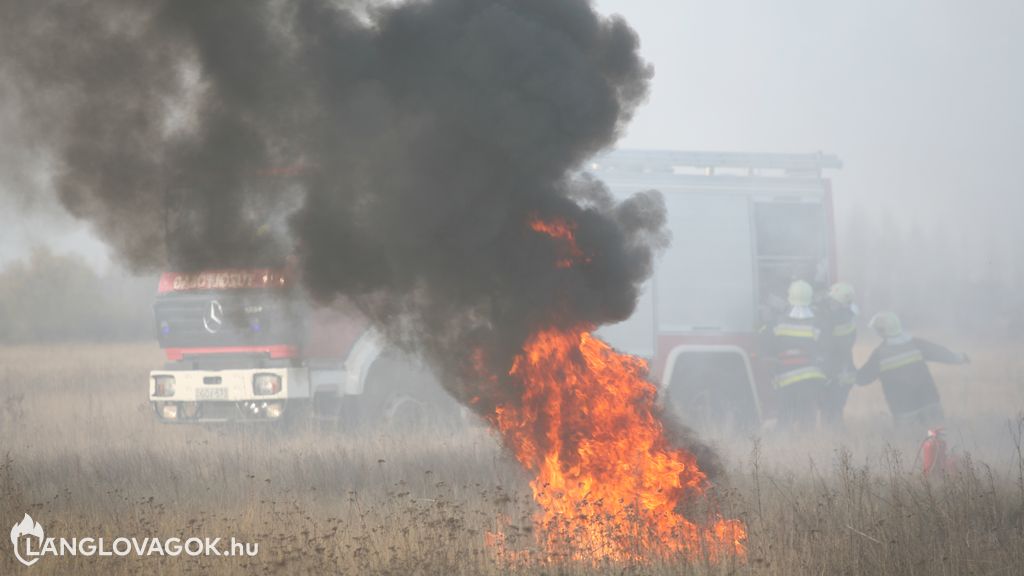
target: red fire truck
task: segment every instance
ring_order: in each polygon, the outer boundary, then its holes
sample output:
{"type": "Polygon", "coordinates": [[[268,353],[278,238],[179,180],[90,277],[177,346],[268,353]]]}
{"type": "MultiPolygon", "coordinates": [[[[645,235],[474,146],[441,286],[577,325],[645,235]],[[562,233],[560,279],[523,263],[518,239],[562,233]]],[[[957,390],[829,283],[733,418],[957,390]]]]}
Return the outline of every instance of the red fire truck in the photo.
{"type": "Polygon", "coordinates": [[[455,407],[425,369],[385,348],[376,333],[355,311],[313,307],[303,298],[292,275],[285,269],[215,269],[191,273],[165,273],[160,277],[155,309],[158,342],[166,353],[167,365],[150,373],[149,396],[157,417],[164,422],[210,422],[341,421],[349,424],[361,421],[411,422],[455,407]]]}
{"type": "Polygon", "coordinates": [[[804,279],[822,294],[836,278],[836,249],[831,186],[823,171],[842,167],[838,158],[825,154],[767,154],[683,152],[615,151],[595,161],[588,169],[619,197],[650,188],[662,191],[667,207],[671,245],[658,259],[653,279],[648,283],[636,314],[626,322],[603,329],[602,334],[622,350],[651,358],[651,374],[686,418],[698,426],[714,426],[730,422],[749,429],[776,414],[770,367],[758,354],[758,331],[765,321],[784,310],[787,287],[792,280],[804,279]]]}

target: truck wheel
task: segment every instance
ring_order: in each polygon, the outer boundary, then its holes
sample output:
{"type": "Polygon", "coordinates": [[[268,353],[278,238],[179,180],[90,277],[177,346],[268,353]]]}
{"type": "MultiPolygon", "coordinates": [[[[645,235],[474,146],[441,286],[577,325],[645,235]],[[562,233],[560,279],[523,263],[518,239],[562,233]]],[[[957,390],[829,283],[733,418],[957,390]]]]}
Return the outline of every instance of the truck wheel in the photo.
{"type": "Polygon", "coordinates": [[[433,376],[424,368],[396,354],[389,354],[378,359],[370,368],[362,395],[354,404],[358,411],[357,418],[366,424],[380,426],[390,429],[411,430],[444,424],[453,421],[458,415],[456,403],[441,387],[433,376]]]}
{"type": "Polygon", "coordinates": [[[437,410],[422,400],[407,394],[395,394],[389,400],[383,412],[384,421],[392,429],[420,429],[437,423],[437,410]]]}

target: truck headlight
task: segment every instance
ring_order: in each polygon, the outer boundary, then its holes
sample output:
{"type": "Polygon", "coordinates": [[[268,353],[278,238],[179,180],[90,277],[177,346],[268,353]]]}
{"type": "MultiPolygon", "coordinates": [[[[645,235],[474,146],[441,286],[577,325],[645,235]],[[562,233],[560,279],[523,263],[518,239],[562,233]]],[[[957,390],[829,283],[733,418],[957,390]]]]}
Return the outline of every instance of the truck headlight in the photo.
{"type": "Polygon", "coordinates": [[[276,394],[281,391],[281,376],[274,374],[261,373],[253,375],[253,394],[259,396],[263,396],[276,394]]]}
{"type": "Polygon", "coordinates": [[[170,375],[159,375],[154,377],[154,397],[172,397],[175,393],[175,377],[170,375]]]}
{"type": "Polygon", "coordinates": [[[281,417],[283,413],[284,407],[282,402],[271,402],[265,404],[263,409],[266,416],[271,419],[277,419],[281,417]]]}
{"type": "Polygon", "coordinates": [[[177,419],[178,415],[178,406],[174,403],[169,402],[167,403],[163,403],[160,407],[160,415],[163,419],[168,420],[173,420],[177,419]]]}

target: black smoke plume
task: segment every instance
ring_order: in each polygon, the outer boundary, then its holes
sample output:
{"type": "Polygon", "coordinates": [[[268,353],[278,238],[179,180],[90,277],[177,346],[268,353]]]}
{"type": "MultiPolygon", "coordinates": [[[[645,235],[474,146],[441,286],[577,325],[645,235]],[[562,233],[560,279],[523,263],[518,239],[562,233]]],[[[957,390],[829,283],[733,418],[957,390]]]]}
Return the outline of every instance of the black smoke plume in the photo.
{"type": "MultiPolygon", "coordinates": [[[[280,261],[288,254],[298,255],[308,292],[323,303],[341,296],[355,303],[394,343],[423,353],[438,368],[451,393],[464,401],[478,392],[465,372],[470,350],[482,349],[499,375],[530,333],[545,327],[594,326],[627,318],[635,306],[639,286],[651,271],[653,250],[665,240],[663,204],[655,192],[615,202],[599,183],[571,177],[588,158],[610,146],[645,95],[652,71],[638,56],[638,37],[622,19],[599,17],[588,0],[447,0],[413,1],[367,8],[320,0],[289,2],[265,0],[43,0],[5,3],[0,8],[0,74],[22,119],[19,145],[46,157],[60,201],[71,213],[89,222],[133,269],[233,267],[280,261]],[[573,268],[556,267],[564,243],[528,229],[531,219],[574,222],[577,242],[589,261],[573,268]]],[[[481,409],[505,399],[487,398],[481,409]]]]}

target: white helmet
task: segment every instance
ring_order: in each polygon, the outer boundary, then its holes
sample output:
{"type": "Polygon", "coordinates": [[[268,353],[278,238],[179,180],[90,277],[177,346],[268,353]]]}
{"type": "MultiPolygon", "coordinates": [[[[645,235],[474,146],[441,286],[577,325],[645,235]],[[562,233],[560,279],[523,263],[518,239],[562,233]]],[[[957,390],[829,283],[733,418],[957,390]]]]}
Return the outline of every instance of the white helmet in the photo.
{"type": "Polygon", "coordinates": [[[886,311],[874,315],[870,321],[869,326],[875,330],[883,337],[887,339],[897,338],[903,334],[902,323],[897,315],[891,312],[886,311]]]}

